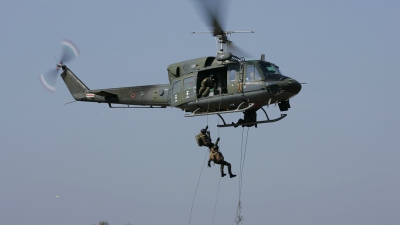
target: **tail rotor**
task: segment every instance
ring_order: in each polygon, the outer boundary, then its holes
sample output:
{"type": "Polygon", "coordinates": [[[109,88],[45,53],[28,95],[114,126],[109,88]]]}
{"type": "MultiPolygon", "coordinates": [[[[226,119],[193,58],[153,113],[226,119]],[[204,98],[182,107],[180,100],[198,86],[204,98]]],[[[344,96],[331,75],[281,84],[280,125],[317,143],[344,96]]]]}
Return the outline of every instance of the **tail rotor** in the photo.
{"type": "Polygon", "coordinates": [[[53,93],[56,91],[56,85],[57,79],[60,73],[60,67],[66,63],[70,62],[74,59],[79,57],[80,53],[79,50],[75,44],[71,41],[67,39],[63,39],[61,42],[62,47],[60,61],[56,66],[56,68],[49,71],[40,75],[40,81],[44,88],[49,91],[53,93]]]}

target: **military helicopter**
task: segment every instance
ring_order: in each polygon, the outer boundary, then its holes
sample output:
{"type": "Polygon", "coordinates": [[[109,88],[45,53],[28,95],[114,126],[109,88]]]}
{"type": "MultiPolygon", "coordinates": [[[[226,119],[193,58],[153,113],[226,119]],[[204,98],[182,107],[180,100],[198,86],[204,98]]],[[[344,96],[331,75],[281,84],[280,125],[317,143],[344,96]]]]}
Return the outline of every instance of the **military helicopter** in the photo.
{"type": "MultiPolygon", "coordinates": [[[[275,122],[284,118],[288,114],[282,114],[278,118],[270,119],[263,107],[272,104],[278,105],[281,112],[287,111],[290,107],[289,100],[300,92],[302,86],[299,82],[292,78],[283,75],[276,64],[266,61],[264,53],[259,60],[247,60],[243,57],[236,56],[228,50],[235,48],[230,38],[233,33],[254,33],[254,31],[231,31],[222,29],[218,14],[215,10],[199,1],[211,26],[211,32],[192,32],[196,33],[210,33],[215,37],[218,49],[216,55],[193,59],[171,64],[167,67],[169,83],[165,84],[138,86],[101,89],[89,89],[64,63],[78,56],[79,52],[74,44],[66,39],[62,42],[64,50],[61,62],[57,64],[57,70],[62,69],[61,76],[75,101],[107,103],[110,108],[161,108],[172,107],[179,108],[188,113],[183,116],[188,117],[212,115],[218,115],[222,120],[223,124],[216,126],[220,127],[241,126],[253,126],[258,124],[275,122]],[[221,114],[244,112],[244,118],[237,123],[226,123],[221,114]],[[198,95],[203,80],[212,77],[214,85],[206,96],[198,95]],[[266,116],[265,120],[257,121],[256,112],[260,108],[266,116]]],[[[55,90],[54,83],[58,73],[54,71],[48,74],[41,75],[40,79],[43,85],[51,91],[55,90]]]]}

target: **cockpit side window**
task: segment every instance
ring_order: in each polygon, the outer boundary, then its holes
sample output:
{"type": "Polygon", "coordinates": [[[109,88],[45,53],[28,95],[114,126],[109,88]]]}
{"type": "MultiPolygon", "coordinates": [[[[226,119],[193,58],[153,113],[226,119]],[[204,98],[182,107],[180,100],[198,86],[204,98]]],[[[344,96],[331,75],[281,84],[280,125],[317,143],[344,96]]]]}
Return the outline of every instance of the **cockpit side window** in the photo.
{"type": "Polygon", "coordinates": [[[278,74],[280,74],[279,67],[278,67],[273,64],[262,62],[260,62],[259,65],[261,69],[266,77],[269,75],[278,74]]]}
{"type": "Polygon", "coordinates": [[[246,70],[246,83],[248,82],[257,81],[261,80],[261,77],[257,69],[254,65],[247,65],[246,70]]]}

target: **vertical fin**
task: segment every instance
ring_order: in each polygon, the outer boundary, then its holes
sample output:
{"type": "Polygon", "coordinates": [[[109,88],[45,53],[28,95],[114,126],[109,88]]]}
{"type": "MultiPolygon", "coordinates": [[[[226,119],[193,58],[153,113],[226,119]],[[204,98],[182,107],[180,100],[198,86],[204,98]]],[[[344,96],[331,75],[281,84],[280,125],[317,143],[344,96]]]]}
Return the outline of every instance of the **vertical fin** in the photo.
{"type": "Polygon", "coordinates": [[[85,98],[85,94],[90,90],[74,73],[65,66],[63,66],[63,72],[61,75],[65,83],[71,94],[74,98],[76,100],[80,100],[83,98],[85,98]]]}

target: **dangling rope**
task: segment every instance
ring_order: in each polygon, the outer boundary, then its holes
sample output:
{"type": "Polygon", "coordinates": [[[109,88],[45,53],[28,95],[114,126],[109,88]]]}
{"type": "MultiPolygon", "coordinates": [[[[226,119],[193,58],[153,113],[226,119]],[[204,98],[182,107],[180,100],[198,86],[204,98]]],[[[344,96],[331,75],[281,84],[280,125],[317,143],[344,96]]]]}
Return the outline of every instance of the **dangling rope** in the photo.
{"type": "Polygon", "coordinates": [[[208,154],[208,150],[206,153],[206,155],[203,162],[202,167],[198,180],[197,185],[195,191],[195,192],[192,203],[190,215],[189,224],[190,225],[191,221],[192,212],[194,203],[198,188],[201,177],[204,167],[205,162],[208,154]]]}
{"type": "MultiPolygon", "coordinates": [[[[223,177],[220,177],[218,187],[216,199],[214,209],[213,220],[212,225],[214,224],[215,215],[216,209],[218,198],[220,186],[221,178],[223,177]]],[[[220,127],[218,127],[218,137],[220,137],[220,127]]],[[[219,110],[220,112],[221,101],[220,99],[219,110]]],[[[218,125],[219,123],[219,119],[220,119],[218,116],[218,125]]]]}
{"type": "Polygon", "coordinates": [[[247,129],[247,133],[246,137],[244,155],[243,152],[243,145],[244,127],[242,130],[242,138],[241,153],[240,166],[239,185],[239,198],[237,210],[237,215],[235,221],[237,225],[240,223],[242,224],[243,216],[241,216],[241,207],[242,209],[241,202],[241,195],[243,180],[243,173],[245,158],[247,150],[247,144],[249,128],[247,129]]]}
{"type": "MultiPolygon", "coordinates": [[[[246,155],[247,149],[247,144],[249,128],[247,128],[247,133],[246,137],[245,148],[243,156],[243,162],[241,158],[240,172],[240,176],[239,183],[240,183],[239,188],[240,186],[239,191],[240,189],[239,197],[241,197],[241,192],[243,181],[242,183],[243,177],[243,172],[246,155]]],[[[243,139],[243,134],[244,128],[242,131],[242,141],[243,139]]],[[[241,153],[242,155],[242,150],[241,153]]]]}
{"type": "Polygon", "coordinates": [[[214,221],[216,209],[218,198],[220,186],[221,178],[223,177],[220,177],[219,181],[217,194],[215,204],[213,218],[212,225],[214,224],[214,221]]]}
{"type": "MultiPolygon", "coordinates": [[[[219,111],[218,109],[219,113],[221,110],[221,106],[222,96],[220,99],[219,106],[219,111]]],[[[218,129],[218,138],[219,136],[220,132],[219,134],[220,128],[219,126],[218,129]]],[[[220,121],[220,118],[218,115],[218,125],[220,121]]]]}
{"type": "Polygon", "coordinates": [[[208,125],[208,115],[210,103],[210,100],[208,100],[207,114],[207,127],[208,125]]]}
{"type": "MultiPolygon", "coordinates": [[[[189,225],[190,225],[191,221],[192,212],[194,204],[195,199],[197,192],[200,180],[204,167],[205,162],[208,154],[208,150],[205,158],[203,162],[203,166],[201,170],[201,171],[197,184],[195,192],[192,203],[190,217],[189,221],[189,225]]],[[[212,224],[214,224],[215,215],[216,209],[216,207],[218,200],[219,191],[220,187],[221,178],[220,176],[218,187],[215,204],[214,209],[213,220],[212,224]]],[[[208,115],[210,103],[210,101],[208,101],[207,114],[207,127],[208,125],[208,115]]],[[[220,134],[220,129],[218,126],[218,138],[220,134]]],[[[219,110],[220,111],[221,104],[221,100],[220,99],[219,110]]],[[[218,118],[218,125],[219,123],[219,116],[218,118]]]]}
{"type": "MultiPolygon", "coordinates": [[[[191,221],[192,212],[194,204],[195,199],[197,192],[200,180],[204,167],[205,162],[208,154],[208,150],[205,158],[203,162],[203,164],[199,178],[197,184],[195,192],[192,203],[190,217],[189,221],[189,225],[190,225],[191,221]]],[[[213,220],[212,224],[214,224],[215,215],[217,202],[218,201],[218,197],[220,188],[221,177],[220,177],[218,186],[216,198],[215,205],[214,209],[213,220]]],[[[219,128],[218,131],[219,133],[219,128]]]]}
{"type": "MultiPolygon", "coordinates": [[[[218,200],[220,186],[221,178],[223,177],[220,177],[218,187],[216,198],[214,209],[213,219],[212,224],[213,225],[214,223],[216,208],[218,200]]],[[[219,106],[219,110],[220,112],[222,98],[220,100],[219,106]]],[[[218,137],[220,137],[220,127],[218,127],[218,137]]],[[[219,123],[219,119],[220,119],[218,116],[218,125],[219,123]]]]}

